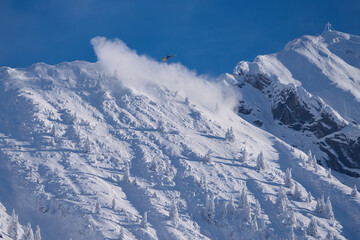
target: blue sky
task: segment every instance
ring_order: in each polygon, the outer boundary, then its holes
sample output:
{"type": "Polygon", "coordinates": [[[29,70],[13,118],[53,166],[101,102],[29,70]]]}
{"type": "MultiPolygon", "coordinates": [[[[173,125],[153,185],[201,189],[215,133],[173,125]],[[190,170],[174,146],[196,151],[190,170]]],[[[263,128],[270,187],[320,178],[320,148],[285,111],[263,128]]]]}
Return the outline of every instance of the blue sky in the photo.
{"type": "Polygon", "coordinates": [[[111,0],[0,0],[0,66],[25,67],[39,61],[51,64],[74,60],[97,61],[89,40],[96,36],[104,36],[108,38],[119,38],[138,53],[147,55],[160,60],[163,55],[173,53],[177,55],[172,61],[178,61],[197,72],[210,74],[215,76],[224,72],[231,72],[239,60],[252,60],[258,55],[280,51],[288,41],[305,34],[318,34],[322,32],[327,21],[331,22],[335,30],[360,35],[360,0],[307,0],[297,1],[261,0],[257,1],[225,0],[220,1],[204,0],[111,0]]]}

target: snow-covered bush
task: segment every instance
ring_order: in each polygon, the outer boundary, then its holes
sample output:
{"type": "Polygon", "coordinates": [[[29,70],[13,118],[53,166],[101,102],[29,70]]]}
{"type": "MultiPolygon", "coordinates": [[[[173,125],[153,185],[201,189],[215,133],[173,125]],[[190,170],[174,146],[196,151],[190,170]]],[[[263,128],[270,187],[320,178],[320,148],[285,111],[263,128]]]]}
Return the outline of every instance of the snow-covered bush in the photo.
{"type": "Polygon", "coordinates": [[[170,208],[169,217],[172,223],[174,228],[177,228],[179,223],[179,215],[177,205],[175,200],[174,199],[170,208]]]}
{"type": "Polygon", "coordinates": [[[130,176],[130,170],[129,163],[130,162],[126,161],[125,166],[123,180],[123,182],[128,183],[131,181],[130,176]]]}
{"type": "Polygon", "coordinates": [[[145,229],[147,229],[148,225],[147,215],[147,211],[146,213],[145,211],[142,219],[140,223],[140,226],[145,229]]]}

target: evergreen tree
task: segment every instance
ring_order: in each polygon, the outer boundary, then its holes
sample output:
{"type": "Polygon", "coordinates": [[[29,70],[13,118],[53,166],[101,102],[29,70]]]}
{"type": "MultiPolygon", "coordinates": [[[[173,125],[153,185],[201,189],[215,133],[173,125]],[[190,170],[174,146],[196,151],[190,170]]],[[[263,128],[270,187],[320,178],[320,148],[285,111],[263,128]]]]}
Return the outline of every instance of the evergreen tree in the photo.
{"type": "Polygon", "coordinates": [[[333,220],[334,218],[334,214],[332,209],[332,205],[330,199],[330,197],[328,197],[324,208],[324,216],[328,219],[329,219],[333,220]]]}
{"type": "Polygon", "coordinates": [[[50,131],[50,135],[54,138],[56,137],[56,132],[55,125],[52,125],[52,127],[50,131]]]}
{"type": "Polygon", "coordinates": [[[95,213],[99,215],[101,212],[101,208],[99,202],[96,202],[95,209],[95,213]]]}
{"type": "Polygon", "coordinates": [[[122,227],[121,228],[119,235],[118,240],[125,240],[124,235],[124,231],[122,227]]]}
{"type": "Polygon", "coordinates": [[[281,213],[285,213],[286,210],[288,205],[288,199],[285,192],[281,186],[275,203],[278,208],[280,212],[281,213]]]}
{"type": "Polygon", "coordinates": [[[311,164],[313,160],[313,156],[311,151],[309,148],[308,155],[308,160],[311,164]]]}
{"type": "Polygon", "coordinates": [[[121,228],[118,240],[125,240],[124,233],[124,228],[121,228]]]}
{"type": "Polygon", "coordinates": [[[84,143],[83,148],[84,153],[91,153],[91,146],[90,141],[88,136],[84,143]]]}
{"type": "Polygon", "coordinates": [[[227,131],[225,135],[225,140],[230,142],[234,142],[236,139],[235,135],[234,135],[232,127],[228,129],[227,130],[227,131]]]}
{"type": "Polygon", "coordinates": [[[259,230],[259,229],[257,221],[257,217],[255,214],[251,220],[252,229],[254,232],[258,232],[259,230]]]}
{"type": "Polygon", "coordinates": [[[250,206],[250,205],[247,201],[247,205],[246,202],[243,208],[243,216],[246,223],[251,223],[252,221],[252,214],[250,206]]]}
{"type": "Polygon", "coordinates": [[[287,224],[291,226],[292,227],[296,225],[297,221],[296,222],[296,218],[293,208],[289,213],[288,215],[287,224]]]}
{"type": "Polygon", "coordinates": [[[228,212],[228,203],[225,201],[223,201],[220,208],[220,218],[222,221],[226,220],[228,212]]]}
{"type": "Polygon", "coordinates": [[[307,234],[311,236],[317,237],[318,235],[318,229],[317,222],[314,217],[312,217],[310,222],[307,228],[307,234]]]}
{"type": "Polygon", "coordinates": [[[236,210],[234,202],[233,197],[231,196],[228,206],[227,211],[229,215],[233,217],[235,214],[236,210]]]}
{"type": "Polygon", "coordinates": [[[13,240],[18,240],[18,226],[19,224],[18,220],[18,216],[15,212],[15,210],[13,210],[12,213],[11,221],[9,225],[8,233],[9,237],[13,240]]]}
{"type": "Polygon", "coordinates": [[[266,169],[266,166],[264,158],[262,151],[261,151],[259,155],[257,157],[257,163],[256,168],[258,171],[262,171],[266,169]]]}
{"type": "Polygon", "coordinates": [[[255,203],[254,214],[257,218],[259,218],[261,214],[261,206],[258,200],[256,199],[255,203]]]}
{"type": "Polygon", "coordinates": [[[184,103],[185,105],[189,106],[190,102],[189,103],[189,99],[190,98],[186,97],[184,103]]]}
{"type": "Polygon", "coordinates": [[[179,215],[177,205],[175,199],[174,199],[171,206],[169,214],[170,219],[172,222],[174,228],[177,228],[179,223],[179,215]]]}
{"type": "Polygon", "coordinates": [[[244,147],[242,155],[242,160],[244,164],[247,164],[249,159],[248,153],[245,147],[244,147]]]}
{"type": "Polygon", "coordinates": [[[315,209],[316,212],[322,215],[324,214],[325,208],[324,196],[322,194],[322,197],[317,200],[317,203],[315,209]]]}
{"type": "Polygon", "coordinates": [[[148,225],[147,214],[147,212],[145,212],[143,217],[140,223],[140,226],[145,229],[147,229],[148,225]]]}
{"type": "Polygon", "coordinates": [[[205,209],[204,212],[204,218],[211,223],[214,223],[215,213],[215,208],[214,197],[209,194],[207,196],[205,209]]]}
{"type": "Polygon", "coordinates": [[[123,178],[123,182],[128,183],[131,181],[130,178],[130,170],[129,163],[130,162],[126,161],[125,166],[125,170],[123,178]]]}
{"type": "Polygon", "coordinates": [[[35,234],[34,240],[41,240],[41,237],[40,228],[41,227],[37,226],[35,234]]]}
{"type": "Polygon", "coordinates": [[[292,179],[292,175],[291,173],[292,169],[287,168],[284,180],[285,186],[285,187],[290,188],[292,188],[294,184],[292,179]]]}
{"type": "Polygon", "coordinates": [[[163,121],[160,120],[158,123],[157,131],[158,130],[160,132],[165,132],[166,128],[165,130],[165,125],[163,121]]]}
{"type": "Polygon", "coordinates": [[[203,157],[203,161],[207,163],[211,163],[212,161],[212,151],[209,149],[205,155],[203,157]]]}
{"type": "Polygon", "coordinates": [[[301,155],[300,154],[299,160],[300,164],[304,167],[306,166],[306,163],[304,157],[301,155]]]}
{"type": "Polygon", "coordinates": [[[292,225],[290,228],[289,240],[295,240],[295,238],[294,229],[292,225]]]}
{"type": "Polygon", "coordinates": [[[156,172],[158,168],[158,165],[156,160],[154,157],[154,160],[153,158],[149,168],[150,171],[155,171],[156,172]]]}
{"type": "Polygon", "coordinates": [[[306,200],[307,203],[311,203],[312,201],[312,196],[310,191],[309,190],[306,200]]]}
{"type": "Polygon", "coordinates": [[[327,177],[330,179],[332,179],[332,175],[331,168],[328,169],[328,173],[327,177]]]}
{"type": "Polygon", "coordinates": [[[165,173],[163,173],[167,176],[170,176],[170,170],[171,164],[169,159],[168,158],[165,162],[166,166],[165,164],[165,173]]]}
{"type": "Polygon", "coordinates": [[[294,196],[294,198],[300,201],[303,201],[303,196],[301,191],[300,188],[299,189],[297,182],[295,185],[294,196]]]}
{"type": "Polygon", "coordinates": [[[351,197],[356,198],[360,197],[359,196],[359,193],[358,193],[356,185],[354,185],[354,186],[351,193],[351,197]]]}
{"type": "Polygon", "coordinates": [[[21,240],[34,240],[34,234],[30,223],[28,223],[25,230],[23,235],[22,236],[21,240]]]}
{"type": "Polygon", "coordinates": [[[112,201],[111,208],[113,210],[115,210],[116,206],[116,203],[115,196],[112,201]]]}
{"type": "Polygon", "coordinates": [[[334,236],[332,232],[330,231],[329,230],[325,238],[327,240],[334,240],[334,236]]]}
{"type": "Polygon", "coordinates": [[[248,195],[246,190],[245,189],[244,187],[242,190],[242,191],[239,202],[239,208],[242,208],[240,209],[247,207],[245,206],[249,205],[248,199],[248,195]]]}

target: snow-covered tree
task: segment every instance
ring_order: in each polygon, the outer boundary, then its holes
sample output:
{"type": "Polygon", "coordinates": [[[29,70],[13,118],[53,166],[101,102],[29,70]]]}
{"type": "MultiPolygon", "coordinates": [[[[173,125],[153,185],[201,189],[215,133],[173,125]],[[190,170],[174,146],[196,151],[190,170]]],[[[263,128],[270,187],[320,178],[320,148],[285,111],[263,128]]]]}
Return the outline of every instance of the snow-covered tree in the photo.
{"type": "Polygon", "coordinates": [[[112,201],[111,208],[113,210],[115,210],[116,206],[116,203],[115,196],[112,201]]]}
{"type": "Polygon", "coordinates": [[[215,213],[215,208],[214,197],[209,194],[207,196],[206,203],[204,211],[204,218],[211,223],[214,223],[215,213]]]}
{"type": "Polygon", "coordinates": [[[234,142],[236,139],[235,135],[234,135],[232,127],[231,126],[228,130],[227,128],[227,131],[225,135],[225,140],[230,142],[234,142]]]}
{"type": "Polygon", "coordinates": [[[36,228],[34,240],[41,240],[42,239],[41,236],[40,228],[38,225],[36,228]]]}
{"type": "Polygon", "coordinates": [[[185,99],[184,104],[188,106],[189,106],[190,102],[189,101],[189,97],[185,97],[185,99]]]}
{"type": "Polygon", "coordinates": [[[252,212],[250,206],[250,205],[248,202],[246,205],[246,202],[243,208],[242,213],[242,214],[246,223],[251,223],[252,219],[252,212]]]}
{"type": "Polygon", "coordinates": [[[174,228],[177,228],[179,223],[179,216],[176,200],[174,199],[170,208],[169,216],[174,228]]]}
{"type": "Polygon", "coordinates": [[[304,157],[301,155],[300,154],[299,161],[301,165],[301,166],[305,167],[306,165],[306,163],[304,157]]]}
{"type": "Polygon", "coordinates": [[[8,232],[9,237],[13,240],[18,240],[18,227],[19,223],[18,220],[18,216],[15,212],[15,210],[13,210],[12,213],[11,220],[9,225],[8,232]]]}
{"type": "Polygon", "coordinates": [[[125,169],[123,178],[123,182],[127,183],[131,182],[130,177],[130,170],[129,163],[127,160],[125,164],[125,169]]]}
{"type": "Polygon", "coordinates": [[[325,210],[325,206],[324,197],[322,194],[321,198],[318,199],[317,202],[315,209],[316,212],[323,215],[325,210]]]}
{"type": "Polygon", "coordinates": [[[275,203],[278,208],[280,212],[281,213],[285,213],[286,210],[288,205],[288,199],[284,190],[281,186],[275,203]]]}
{"type": "Polygon", "coordinates": [[[307,203],[311,203],[312,201],[312,196],[310,190],[307,195],[306,200],[307,203]]]}
{"type": "Polygon", "coordinates": [[[50,131],[50,135],[55,138],[56,136],[56,132],[55,125],[52,125],[52,127],[50,131]]]}
{"type": "Polygon", "coordinates": [[[303,197],[304,198],[302,193],[297,183],[295,185],[294,194],[294,198],[300,201],[303,201],[303,197]]]}
{"type": "Polygon", "coordinates": [[[354,186],[351,193],[351,197],[356,198],[360,197],[359,196],[359,193],[358,193],[356,185],[354,185],[354,186]]]}
{"type": "Polygon", "coordinates": [[[311,163],[313,159],[313,156],[311,151],[309,148],[308,155],[308,161],[311,163]]]}
{"type": "Polygon", "coordinates": [[[307,228],[307,234],[311,236],[315,236],[314,237],[318,236],[318,228],[316,219],[313,217],[312,217],[310,222],[307,228]]]}
{"type": "Polygon", "coordinates": [[[292,169],[287,168],[286,171],[284,179],[284,183],[285,187],[290,188],[292,188],[294,184],[293,181],[292,176],[292,172],[291,174],[292,169]]]}
{"type": "Polygon", "coordinates": [[[143,217],[140,223],[140,226],[145,229],[147,229],[148,225],[147,214],[147,212],[145,212],[143,217]]]}
{"type": "Polygon", "coordinates": [[[34,234],[30,223],[28,223],[25,230],[23,235],[22,236],[21,240],[34,240],[34,234]]]}
{"type": "Polygon", "coordinates": [[[254,211],[254,215],[258,218],[260,217],[261,213],[261,206],[258,200],[256,199],[255,203],[255,207],[253,213],[254,211]]]}
{"type": "Polygon", "coordinates": [[[289,240],[295,240],[295,238],[294,229],[292,225],[290,228],[289,240]]]}
{"type": "Polygon", "coordinates": [[[153,158],[150,164],[149,169],[151,171],[155,171],[156,172],[158,168],[158,166],[157,162],[155,158],[153,158]]]}
{"type": "Polygon", "coordinates": [[[169,159],[168,158],[165,162],[165,170],[164,174],[167,176],[170,176],[170,170],[171,164],[169,159]]]}
{"type": "Polygon", "coordinates": [[[233,217],[235,215],[236,209],[234,202],[233,197],[231,196],[227,209],[228,214],[233,217]]]}
{"type": "Polygon", "coordinates": [[[286,221],[288,225],[292,226],[292,227],[296,225],[297,222],[296,219],[295,213],[293,209],[289,212],[288,211],[288,216],[287,221],[286,221]]]}
{"type": "Polygon", "coordinates": [[[330,179],[332,179],[332,175],[331,168],[329,168],[328,171],[327,177],[330,179]]]}
{"type": "Polygon", "coordinates": [[[324,212],[324,216],[328,219],[334,219],[334,214],[332,209],[332,205],[330,199],[330,195],[327,199],[326,204],[325,202],[324,212]]]}
{"type": "Polygon", "coordinates": [[[242,154],[242,160],[244,164],[247,164],[249,159],[249,156],[247,151],[245,147],[244,148],[242,154]]]}
{"type": "Polygon", "coordinates": [[[219,209],[220,215],[220,219],[224,221],[227,217],[228,211],[228,205],[227,201],[223,201],[220,207],[220,211],[219,209]]]}
{"type": "Polygon", "coordinates": [[[247,207],[249,205],[248,196],[247,192],[245,188],[243,188],[241,194],[239,202],[239,208],[242,208],[240,209],[247,207]]]}
{"type": "Polygon", "coordinates": [[[207,181],[206,176],[202,176],[200,180],[200,188],[202,189],[206,189],[207,187],[207,181]]]}
{"type": "Polygon", "coordinates": [[[99,215],[101,213],[101,209],[100,204],[99,202],[96,202],[95,209],[95,213],[99,215]]]}
{"type": "Polygon", "coordinates": [[[121,228],[119,235],[118,240],[125,240],[124,235],[124,231],[122,227],[121,228]]]}
{"type": "Polygon", "coordinates": [[[165,132],[166,131],[164,122],[160,120],[158,123],[157,130],[161,132],[165,132]]]}
{"type": "Polygon", "coordinates": [[[205,155],[203,157],[203,161],[207,163],[211,163],[212,161],[212,151],[209,149],[205,155]]]}
{"type": "Polygon", "coordinates": [[[84,153],[90,153],[91,151],[91,146],[90,141],[88,136],[83,145],[83,149],[84,153]]]}
{"type": "Polygon", "coordinates": [[[124,231],[122,227],[121,228],[119,235],[118,240],[125,240],[124,235],[124,231]]]}
{"type": "Polygon", "coordinates": [[[258,224],[257,221],[257,216],[254,215],[252,218],[250,216],[252,229],[254,232],[258,232],[259,230],[258,224]]]}
{"type": "Polygon", "coordinates": [[[327,240],[334,240],[334,236],[332,232],[330,231],[329,230],[325,238],[327,240]]]}
{"type": "Polygon", "coordinates": [[[258,171],[262,171],[266,169],[266,166],[264,158],[262,151],[261,151],[259,155],[257,157],[257,163],[256,168],[258,171]]]}

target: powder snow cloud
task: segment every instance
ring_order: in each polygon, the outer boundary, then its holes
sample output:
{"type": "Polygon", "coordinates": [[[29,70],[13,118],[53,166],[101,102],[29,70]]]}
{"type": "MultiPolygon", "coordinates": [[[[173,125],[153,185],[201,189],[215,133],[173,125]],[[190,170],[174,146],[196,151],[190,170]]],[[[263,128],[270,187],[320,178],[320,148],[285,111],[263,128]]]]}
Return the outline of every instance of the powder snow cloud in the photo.
{"type": "Polygon", "coordinates": [[[167,63],[159,62],[147,56],[137,54],[137,52],[127,47],[125,43],[118,39],[110,40],[103,37],[97,37],[90,40],[93,46],[99,62],[109,74],[114,75],[115,73],[117,79],[121,81],[124,86],[150,94],[154,94],[153,87],[155,85],[166,88],[172,91],[176,91],[184,97],[189,97],[190,101],[200,105],[209,109],[232,109],[236,103],[236,98],[231,88],[209,80],[204,76],[200,76],[179,63],[167,63]]]}

